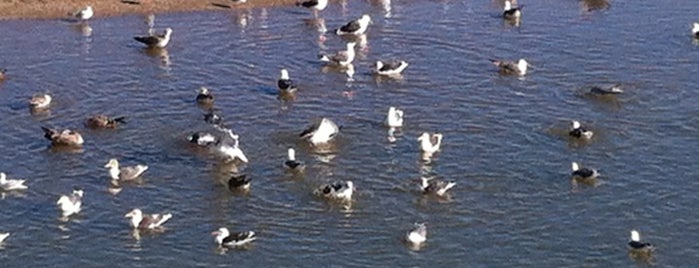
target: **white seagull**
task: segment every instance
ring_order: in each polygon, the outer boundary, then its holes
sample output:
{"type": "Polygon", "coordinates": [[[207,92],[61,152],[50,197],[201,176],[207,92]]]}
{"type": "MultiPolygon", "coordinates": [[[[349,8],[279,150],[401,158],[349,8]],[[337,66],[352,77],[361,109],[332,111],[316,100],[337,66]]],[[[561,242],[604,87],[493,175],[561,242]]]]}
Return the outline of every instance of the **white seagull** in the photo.
{"type": "Polygon", "coordinates": [[[303,131],[299,136],[302,138],[306,139],[313,145],[318,145],[325,144],[331,141],[338,133],[340,129],[334,122],[326,118],[322,118],[320,122],[313,124],[303,131]]]}
{"type": "Polygon", "coordinates": [[[516,63],[512,61],[491,60],[494,65],[498,67],[501,74],[508,75],[516,75],[523,76],[526,74],[529,64],[525,59],[519,59],[516,63]]]}
{"type": "Polygon", "coordinates": [[[569,136],[576,138],[583,139],[591,139],[594,134],[593,132],[582,127],[579,121],[575,120],[571,121],[571,127],[569,132],[569,136]]]}
{"type": "Polygon", "coordinates": [[[73,13],[72,12],[73,17],[83,21],[89,20],[94,14],[93,8],[91,6],[87,6],[83,8],[73,13]]]}
{"type": "Polygon", "coordinates": [[[325,54],[320,55],[320,60],[328,63],[334,65],[343,67],[351,64],[355,57],[355,52],[354,47],[355,49],[356,43],[354,42],[348,42],[346,45],[346,50],[340,51],[333,55],[323,55],[325,54]]]}
{"type": "Polygon", "coordinates": [[[403,126],[403,118],[404,114],[403,110],[401,110],[395,107],[391,106],[388,111],[387,117],[386,120],[386,125],[389,127],[394,128],[398,128],[403,126]]]}
{"type": "Polygon", "coordinates": [[[422,177],[420,187],[421,191],[425,194],[435,194],[441,197],[445,195],[447,191],[457,184],[453,181],[444,181],[422,177]]]}
{"type": "Polygon", "coordinates": [[[301,162],[297,161],[295,157],[295,151],[292,147],[288,148],[288,158],[284,163],[284,165],[287,169],[300,171],[304,169],[305,165],[301,162]]]}
{"type": "Polygon", "coordinates": [[[67,217],[80,212],[82,203],[81,200],[83,196],[83,189],[75,188],[70,195],[62,195],[58,200],[56,204],[58,205],[63,217],[67,217]]]}
{"type": "Polygon", "coordinates": [[[653,245],[649,243],[645,242],[641,242],[640,236],[639,232],[635,230],[631,230],[630,236],[630,240],[627,244],[630,250],[648,253],[654,249],[653,245]]]}
{"type": "Polygon", "coordinates": [[[134,166],[120,167],[118,160],[116,158],[112,158],[104,167],[109,169],[109,173],[112,180],[116,181],[120,180],[125,181],[134,180],[136,179],[149,168],[147,165],[141,165],[141,164],[134,166]]]}
{"type": "Polygon", "coordinates": [[[130,212],[125,215],[126,218],[131,218],[131,224],[134,229],[154,229],[158,228],[172,217],[172,214],[168,213],[169,214],[153,214],[147,215],[149,214],[144,215],[140,209],[136,208],[130,212]]]}
{"type": "Polygon", "coordinates": [[[415,223],[413,229],[409,231],[406,235],[406,241],[414,245],[418,246],[425,242],[427,238],[427,231],[425,223],[415,223]]]}
{"type": "Polygon", "coordinates": [[[431,135],[427,132],[423,132],[422,135],[416,140],[420,141],[421,151],[426,154],[431,155],[440,150],[441,143],[444,136],[440,133],[436,133],[431,135]]]}
{"type": "Polygon", "coordinates": [[[248,159],[240,148],[239,143],[239,135],[233,133],[232,129],[221,128],[221,130],[227,133],[229,138],[233,140],[232,146],[229,141],[222,138],[216,144],[215,150],[220,156],[224,157],[228,161],[234,161],[236,158],[245,163],[248,163],[248,159]]]}
{"type": "Polygon", "coordinates": [[[400,75],[403,70],[408,67],[409,64],[405,61],[377,61],[376,64],[376,73],[380,75],[393,76],[395,76],[400,75]]]}
{"type": "Polygon", "coordinates": [[[170,28],[166,28],[164,34],[162,35],[155,35],[139,36],[135,36],[134,38],[135,40],[145,44],[150,48],[163,48],[167,46],[170,40],[173,30],[170,28]]]}
{"type": "Polygon", "coordinates": [[[19,179],[7,179],[7,177],[5,173],[4,172],[0,172],[0,188],[1,188],[6,191],[19,190],[24,190],[28,188],[25,184],[24,186],[25,180],[19,179]]]}
{"type": "Polygon", "coordinates": [[[367,14],[365,14],[360,17],[347,23],[336,30],[336,35],[360,35],[365,33],[368,27],[371,22],[371,17],[367,14]]]}
{"type": "Polygon", "coordinates": [[[43,109],[48,107],[52,101],[52,97],[48,94],[36,94],[32,96],[28,102],[30,107],[34,109],[43,109]]]}
{"type": "Polygon", "coordinates": [[[227,227],[222,227],[215,231],[211,233],[215,236],[214,241],[220,246],[234,246],[232,247],[242,246],[255,240],[256,239],[256,235],[254,231],[249,231],[239,232],[231,234],[227,227]]]}
{"type": "Polygon", "coordinates": [[[296,91],[297,90],[297,86],[295,82],[296,81],[291,80],[288,72],[287,69],[281,69],[281,73],[277,83],[279,91],[285,93],[292,93],[296,91]]]}
{"type": "Polygon", "coordinates": [[[315,190],[314,189],[314,194],[328,198],[333,199],[345,201],[351,201],[353,193],[355,189],[352,181],[340,181],[326,184],[322,185],[315,190]]]}
{"type": "Polygon", "coordinates": [[[596,179],[599,175],[598,171],[594,169],[589,169],[584,167],[580,167],[578,163],[576,162],[572,162],[571,165],[572,172],[571,174],[573,178],[574,179],[589,180],[596,179]]]}

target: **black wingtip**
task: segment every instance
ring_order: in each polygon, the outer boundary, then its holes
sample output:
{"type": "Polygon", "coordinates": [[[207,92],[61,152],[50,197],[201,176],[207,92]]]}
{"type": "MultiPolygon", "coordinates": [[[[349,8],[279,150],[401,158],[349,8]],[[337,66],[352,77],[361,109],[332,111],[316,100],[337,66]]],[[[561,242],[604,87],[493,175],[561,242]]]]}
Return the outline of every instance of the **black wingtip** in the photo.
{"type": "Polygon", "coordinates": [[[124,116],[120,116],[122,117],[117,117],[113,119],[115,122],[124,123],[125,125],[126,121],[126,117],[124,116]]]}

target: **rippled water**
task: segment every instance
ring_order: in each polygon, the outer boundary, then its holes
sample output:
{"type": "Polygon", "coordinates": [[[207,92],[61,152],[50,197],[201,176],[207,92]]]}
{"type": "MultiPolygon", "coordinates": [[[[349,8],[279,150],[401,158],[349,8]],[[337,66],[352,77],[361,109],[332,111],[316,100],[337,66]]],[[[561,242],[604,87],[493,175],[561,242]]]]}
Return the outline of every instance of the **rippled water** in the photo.
{"type": "Polygon", "coordinates": [[[145,51],[131,36],[147,31],[141,15],[90,20],[91,34],[85,37],[86,28],[63,21],[3,21],[0,65],[9,69],[7,80],[0,83],[0,169],[13,178],[27,178],[30,189],[22,194],[6,193],[0,201],[0,231],[12,232],[0,253],[6,266],[40,265],[97,266],[116,264],[135,266],[385,266],[589,266],[616,267],[644,263],[629,256],[625,247],[630,229],[637,228],[657,249],[649,263],[664,266],[685,266],[699,262],[695,236],[699,182],[694,156],[699,149],[696,87],[699,51],[688,30],[696,18],[693,1],[613,1],[608,9],[588,11],[585,2],[527,0],[520,28],[500,20],[501,1],[412,1],[405,3],[333,2],[315,21],[311,13],[292,7],[157,15],[156,28],[173,27],[173,40],[165,51],[145,51]],[[251,163],[238,168],[254,179],[250,195],[231,194],[220,181],[231,170],[204,151],[193,148],[183,140],[191,131],[210,130],[193,98],[198,87],[207,85],[216,96],[216,107],[236,132],[251,163]],[[339,51],[346,40],[317,31],[322,21],[329,31],[365,12],[373,17],[364,48],[358,50],[353,79],[333,70],[324,70],[316,60],[317,53],[339,51]],[[325,115],[344,127],[332,153],[318,153],[296,137],[310,121],[325,115]],[[175,214],[163,234],[143,234],[135,240],[124,214],[136,206],[152,213],[168,211],[175,214]],[[109,179],[103,165],[114,156],[127,165],[149,164],[143,183],[126,185],[118,195],[108,193],[109,179]],[[39,126],[79,129],[86,140],[83,152],[58,152],[48,149],[39,126]],[[323,182],[352,179],[359,190],[350,209],[313,197],[312,190],[323,182]],[[222,225],[237,231],[253,229],[260,236],[249,249],[222,251],[215,246],[209,233],[222,225]],[[75,185],[85,188],[84,211],[68,222],[59,222],[55,201],[75,185]],[[421,174],[458,181],[448,201],[424,197],[416,189],[421,174]],[[423,130],[444,133],[444,148],[430,164],[421,162],[416,139],[423,130]],[[369,72],[377,59],[403,59],[411,63],[401,80],[379,79],[369,72]],[[127,116],[129,123],[117,130],[90,131],[81,126],[86,116],[98,113],[127,116]],[[513,59],[527,58],[533,67],[525,78],[499,76],[489,58],[513,59]],[[286,102],[277,100],[275,83],[280,69],[285,67],[302,86],[295,100],[286,102]],[[398,106],[406,111],[406,123],[395,143],[388,143],[383,122],[388,106],[398,106]],[[569,176],[571,160],[602,170],[598,186],[572,184],[569,176]],[[418,251],[410,250],[401,240],[415,221],[427,221],[429,242],[418,251]],[[570,119],[578,119],[597,133],[590,144],[573,143],[564,135],[570,119]],[[309,166],[303,175],[286,174],[281,166],[288,146],[298,147],[297,157],[309,166]],[[621,83],[627,92],[617,98],[601,99],[584,94],[588,86],[621,83]],[[49,113],[31,114],[25,102],[37,92],[49,92],[55,97],[49,113]]]}

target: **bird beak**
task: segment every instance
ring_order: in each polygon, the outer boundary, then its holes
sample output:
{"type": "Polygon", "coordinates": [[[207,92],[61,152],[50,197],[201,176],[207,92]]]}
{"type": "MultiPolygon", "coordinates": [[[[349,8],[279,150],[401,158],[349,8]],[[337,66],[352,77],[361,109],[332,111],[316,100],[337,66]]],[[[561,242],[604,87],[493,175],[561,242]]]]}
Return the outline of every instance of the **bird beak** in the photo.
{"type": "Polygon", "coordinates": [[[211,233],[212,236],[216,236],[220,234],[220,232],[219,231],[215,231],[211,233]]]}
{"type": "Polygon", "coordinates": [[[130,212],[126,214],[125,213],[125,218],[127,218],[132,217],[132,213],[130,212]]]}

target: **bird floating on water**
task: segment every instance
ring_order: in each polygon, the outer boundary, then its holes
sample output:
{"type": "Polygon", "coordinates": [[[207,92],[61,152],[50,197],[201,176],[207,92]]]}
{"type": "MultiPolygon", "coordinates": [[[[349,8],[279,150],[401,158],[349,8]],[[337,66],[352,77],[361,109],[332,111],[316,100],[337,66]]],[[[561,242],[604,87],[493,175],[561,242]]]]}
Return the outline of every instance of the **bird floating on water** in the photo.
{"type": "Polygon", "coordinates": [[[314,189],[314,194],[327,198],[336,200],[347,201],[351,201],[354,190],[355,190],[353,182],[348,180],[349,181],[339,181],[322,185],[315,190],[314,189]]]}
{"type": "Polygon", "coordinates": [[[435,153],[440,150],[440,148],[443,137],[442,133],[436,133],[431,135],[427,132],[423,132],[421,136],[419,136],[417,140],[421,142],[420,145],[421,151],[426,154],[431,155],[435,153]]]}
{"type": "Polygon", "coordinates": [[[294,80],[291,80],[288,72],[287,69],[281,69],[280,74],[280,78],[279,78],[277,83],[279,91],[283,93],[292,93],[296,92],[297,88],[297,86],[294,80]]]}
{"type": "Polygon", "coordinates": [[[256,239],[256,235],[254,231],[248,231],[233,233],[231,234],[227,227],[222,227],[215,231],[211,234],[215,236],[214,241],[220,246],[234,246],[232,247],[242,246],[255,240],[256,239]]]}
{"type": "Polygon", "coordinates": [[[610,87],[606,87],[594,86],[590,88],[590,92],[591,94],[602,95],[615,95],[620,94],[624,92],[620,84],[617,84],[610,87]]]}
{"type": "Polygon", "coordinates": [[[380,75],[393,76],[400,75],[404,69],[408,67],[409,64],[405,61],[400,60],[402,61],[377,61],[376,64],[376,73],[380,75]]]}
{"type": "Polygon", "coordinates": [[[404,114],[403,110],[398,109],[398,108],[391,106],[389,108],[386,120],[386,125],[389,127],[394,128],[398,128],[403,126],[403,118],[404,114]]]}
{"type": "Polygon", "coordinates": [[[418,246],[425,242],[427,238],[427,231],[426,224],[424,223],[415,223],[413,229],[407,232],[406,237],[405,236],[406,241],[415,246],[418,246]]]}
{"type": "Polygon", "coordinates": [[[592,138],[594,134],[593,132],[582,127],[579,121],[575,120],[571,121],[571,127],[569,132],[569,136],[576,138],[583,139],[588,139],[588,140],[592,138]]]}
{"type": "Polygon", "coordinates": [[[201,105],[212,105],[214,102],[214,97],[211,93],[208,88],[204,87],[200,87],[197,94],[196,99],[197,103],[201,105]]]}
{"type": "Polygon", "coordinates": [[[173,31],[171,28],[166,28],[163,35],[158,35],[136,36],[135,35],[134,39],[139,42],[140,42],[148,46],[148,48],[163,48],[167,46],[170,41],[171,35],[173,31]]]}
{"type": "Polygon", "coordinates": [[[117,159],[112,157],[104,167],[109,169],[109,174],[111,179],[115,181],[128,181],[137,179],[140,176],[149,168],[147,165],[141,165],[121,167],[117,159]]]}
{"type": "Polygon", "coordinates": [[[88,20],[93,17],[94,13],[93,9],[91,6],[87,6],[83,8],[71,14],[71,15],[79,20],[84,21],[88,20]]]}
{"type": "Polygon", "coordinates": [[[314,14],[318,15],[317,14],[318,11],[321,11],[326,8],[327,4],[328,4],[328,0],[308,0],[304,1],[300,1],[296,2],[296,5],[302,7],[307,8],[313,10],[314,14]]]}
{"type": "Polygon", "coordinates": [[[218,142],[218,138],[212,134],[211,134],[207,132],[195,132],[187,137],[187,140],[191,143],[201,146],[208,146],[214,144],[218,142]]]}
{"type": "Polygon", "coordinates": [[[97,129],[102,128],[116,128],[121,123],[126,123],[126,117],[111,117],[104,115],[95,115],[90,117],[86,120],[85,125],[89,128],[97,129]]]}
{"type": "Polygon", "coordinates": [[[295,157],[295,151],[292,147],[288,148],[288,158],[284,163],[284,165],[287,169],[292,170],[300,171],[304,169],[305,165],[301,162],[297,161],[295,157]]]}
{"type": "Polygon", "coordinates": [[[229,190],[234,191],[247,191],[250,189],[251,185],[251,180],[253,180],[249,178],[248,179],[246,174],[242,174],[238,175],[234,175],[229,178],[228,182],[228,186],[229,190]]]}
{"type": "Polygon", "coordinates": [[[52,99],[51,95],[47,94],[35,94],[30,98],[28,102],[30,107],[34,109],[42,109],[47,108],[50,104],[52,100],[52,99]]]}
{"type": "Polygon", "coordinates": [[[75,188],[70,195],[62,195],[58,200],[56,204],[58,205],[63,217],[68,217],[81,211],[81,204],[82,204],[81,200],[83,196],[83,190],[79,188],[75,188]]]}
{"type": "Polygon", "coordinates": [[[695,38],[699,38],[699,22],[694,22],[693,25],[692,29],[692,33],[695,38]]]}
{"type": "Polygon", "coordinates": [[[346,50],[340,51],[335,54],[331,55],[327,55],[323,54],[320,55],[320,60],[329,64],[342,67],[347,66],[351,64],[355,57],[355,51],[354,49],[357,43],[353,42],[348,42],[346,45],[346,50]]]}
{"type": "Polygon", "coordinates": [[[41,127],[44,132],[44,137],[49,140],[50,140],[52,145],[61,146],[66,146],[81,147],[84,141],[80,133],[69,129],[65,129],[61,131],[56,130],[45,127],[41,127]]]}
{"type": "Polygon", "coordinates": [[[499,73],[506,75],[516,75],[523,76],[526,74],[529,64],[525,59],[519,59],[516,63],[512,61],[491,60],[493,64],[499,68],[499,73]]]}
{"type": "Polygon", "coordinates": [[[371,17],[367,14],[361,15],[361,17],[351,21],[342,26],[335,31],[337,35],[360,35],[365,33],[368,27],[371,22],[371,17]]]}
{"type": "Polygon", "coordinates": [[[421,181],[420,188],[423,194],[435,194],[438,196],[444,196],[448,190],[455,186],[457,184],[453,181],[445,181],[433,179],[429,179],[422,176],[421,181]]]}
{"type": "Polygon", "coordinates": [[[313,124],[303,131],[299,136],[304,139],[306,139],[313,145],[318,145],[325,144],[331,141],[338,133],[340,129],[334,122],[327,118],[323,118],[318,122],[313,124]]]}
{"type": "Polygon", "coordinates": [[[155,229],[160,227],[167,221],[172,218],[172,214],[144,214],[140,209],[136,208],[130,212],[125,215],[126,218],[131,218],[131,224],[134,229],[140,229],[144,230],[155,229]]]}
{"type": "Polygon", "coordinates": [[[640,235],[638,231],[636,230],[631,230],[630,235],[630,240],[627,245],[630,250],[645,253],[650,253],[654,248],[652,244],[645,242],[641,242],[640,235]]]}
{"type": "Polygon", "coordinates": [[[0,172],[0,188],[1,188],[6,191],[20,190],[24,190],[28,189],[28,186],[24,185],[25,181],[26,180],[20,179],[7,179],[7,175],[3,172],[0,172]]]}
{"type": "Polygon", "coordinates": [[[239,135],[232,133],[234,132],[230,129],[221,128],[222,131],[227,134],[229,139],[231,140],[222,138],[218,140],[215,147],[216,153],[223,157],[228,161],[234,161],[237,159],[245,163],[248,163],[248,159],[240,148],[239,143],[239,135]]]}
{"type": "Polygon", "coordinates": [[[504,6],[503,17],[506,19],[520,19],[521,17],[521,12],[522,6],[514,7],[512,2],[510,0],[506,0],[504,6]]]}
{"type": "Polygon", "coordinates": [[[584,168],[586,167],[580,167],[578,163],[576,162],[572,162],[571,165],[572,172],[571,174],[573,178],[574,179],[587,180],[591,180],[596,179],[599,175],[598,171],[594,169],[584,168]]]}

